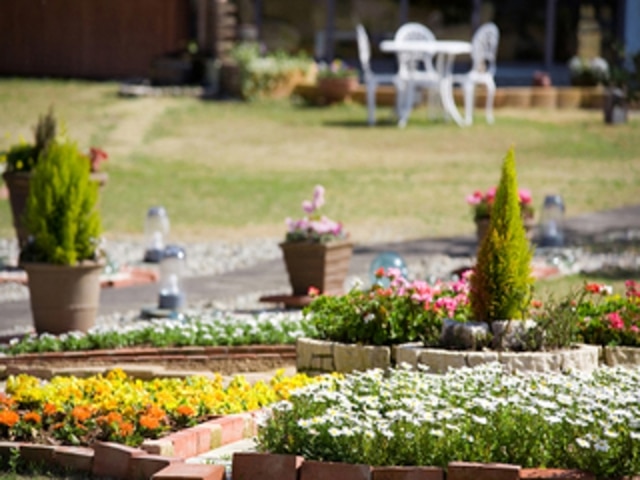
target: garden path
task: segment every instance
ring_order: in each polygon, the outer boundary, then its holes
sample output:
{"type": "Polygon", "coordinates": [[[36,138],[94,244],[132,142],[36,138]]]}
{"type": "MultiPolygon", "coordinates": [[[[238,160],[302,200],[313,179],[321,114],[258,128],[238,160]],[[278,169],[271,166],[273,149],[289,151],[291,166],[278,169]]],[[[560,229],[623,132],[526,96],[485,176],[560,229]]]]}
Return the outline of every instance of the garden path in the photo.
{"type": "MultiPolygon", "coordinates": [[[[197,304],[233,303],[232,299],[254,295],[255,299],[263,295],[287,294],[290,290],[284,264],[280,258],[258,262],[252,266],[218,274],[186,278],[183,284],[190,303],[197,304]]],[[[478,244],[474,235],[447,238],[425,238],[403,242],[396,242],[356,245],[350,267],[349,276],[367,280],[369,266],[374,258],[382,252],[395,251],[409,264],[415,264],[436,256],[464,263],[474,255],[478,244]]],[[[615,241],[640,243],[640,204],[606,211],[566,218],[566,236],[568,245],[582,245],[592,241],[607,242],[615,241]]],[[[124,288],[108,288],[102,290],[99,315],[136,311],[154,304],[157,298],[157,284],[145,284],[124,288]]],[[[30,331],[32,327],[29,300],[1,303],[0,316],[0,338],[30,331]]],[[[270,309],[274,305],[262,304],[264,309],[270,309]]]]}

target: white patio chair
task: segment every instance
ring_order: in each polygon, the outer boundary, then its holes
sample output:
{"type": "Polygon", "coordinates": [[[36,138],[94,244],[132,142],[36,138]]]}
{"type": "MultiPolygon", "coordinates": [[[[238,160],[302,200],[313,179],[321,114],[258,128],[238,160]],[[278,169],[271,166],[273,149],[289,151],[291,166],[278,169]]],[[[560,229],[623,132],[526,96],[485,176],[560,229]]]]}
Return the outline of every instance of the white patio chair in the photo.
{"type": "Polygon", "coordinates": [[[471,55],[472,65],[470,71],[464,74],[453,75],[452,80],[453,84],[459,84],[464,90],[465,124],[470,125],[473,121],[473,111],[475,100],[475,84],[483,84],[487,90],[487,96],[485,109],[486,119],[491,125],[494,121],[493,108],[496,87],[495,79],[497,52],[500,35],[498,27],[493,23],[485,23],[479,27],[472,37],[472,50],[471,55]]]}
{"type": "Polygon", "coordinates": [[[384,84],[393,84],[396,88],[396,113],[398,110],[398,100],[400,96],[398,90],[398,74],[389,74],[375,73],[372,69],[370,64],[371,54],[371,48],[368,35],[363,25],[359,24],[356,27],[359,58],[363,74],[363,79],[366,87],[366,91],[368,115],[368,125],[375,125],[376,121],[376,92],[379,85],[384,84]]]}
{"type": "MultiPolygon", "coordinates": [[[[430,113],[433,117],[433,110],[439,103],[439,89],[440,75],[434,66],[432,55],[426,54],[398,53],[397,56],[400,80],[405,83],[401,89],[405,98],[401,99],[401,105],[410,111],[420,99],[421,89],[428,89],[428,104],[430,113]],[[414,88],[409,88],[410,84],[414,88]]],[[[435,41],[436,37],[430,29],[424,25],[416,22],[410,22],[401,26],[394,35],[394,40],[399,42],[422,41],[435,41]]]]}

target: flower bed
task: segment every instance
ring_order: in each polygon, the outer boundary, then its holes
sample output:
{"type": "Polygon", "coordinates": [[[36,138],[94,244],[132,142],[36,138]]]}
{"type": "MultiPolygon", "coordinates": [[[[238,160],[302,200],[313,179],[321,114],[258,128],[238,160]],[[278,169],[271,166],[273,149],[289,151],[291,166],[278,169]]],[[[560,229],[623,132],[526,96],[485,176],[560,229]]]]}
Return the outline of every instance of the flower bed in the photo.
{"type": "Polygon", "coordinates": [[[637,392],[640,388],[640,373],[634,370],[602,368],[590,374],[547,374],[507,375],[497,363],[470,369],[460,369],[441,376],[405,369],[392,370],[386,375],[380,370],[327,379],[294,392],[289,399],[273,405],[271,415],[258,433],[259,451],[304,455],[305,459],[375,465],[445,466],[452,461],[517,464],[526,467],[577,468],[602,476],[621,476],[640,472],[640,431],[637,420],[640,414],[637,392]]]}
{"type": "Polygon", "coordinates": [[[298,337],[313,334],[314,330],[309,321],[294,313],[246,315],[217,312],[207,314],[189,315],[181,320],[151,320],[116,327],[95,327],[87,333],[75,332],[60,335],[42,334],[32,334],[11,340],[9,344],[0,347],[1,352],[11,355],[39,352],[82,351],[104,349],[114,349],[137,346],[166,347],[208,346],[271,345],[292,345],[298,337]]]}
{"type": "Polygon", "coordinates": [[[30,375],[21,375],[7,379],[6,393],[0,393],[0,439],[11,441],[27,441],[52,445],[89,445],[96,440],[111,441],[134,446],[139,445],[146,439],[157,439],[170,432],[195,425],[214,416],[253,411],[288,397],[292,389],[308,384],[315,380],[302,374],[286,377],[280,371],[267,383],[260,381],[251,386],[243,376],[236,376],[226,387],[220,374],[212,380],[201,376],[191,376],[184,379],[162,378],[146,381],[128,377],[121,369],[115,369],[104,375],[98,375],[82,379],[75,377],[56,377],[45,383],[30,375]]]}

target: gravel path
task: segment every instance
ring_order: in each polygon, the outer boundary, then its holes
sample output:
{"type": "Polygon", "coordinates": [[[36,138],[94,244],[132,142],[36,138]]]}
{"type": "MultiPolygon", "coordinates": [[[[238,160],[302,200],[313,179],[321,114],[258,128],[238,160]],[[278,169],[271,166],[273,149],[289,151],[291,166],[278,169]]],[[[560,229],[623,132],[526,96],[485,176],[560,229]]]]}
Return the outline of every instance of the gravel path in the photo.
{"type": "MultiPolygon", "coordinates": [[[[187,253],[186,270],[185,276],[198,276],[219,274],[251,266],[261,262],[281,258],[281,252],[278,246],[279,239],[263,238],[240,242],[222,242],[192,243],[183,245],[187,253]],[[219,262],[222,257],[225,261],[219,262]]],[[[640,255],[637,247],[628,250],[618,251],[602,251],[598,253],[579,248],[556,250],[537,249],[536,262],[559,267],[563,273],[574,273],[621,269],[628,272],[640,272],[640,255]]],[[[471,265],[474,259],[470,258],[455,258],[444,255],[431,255],[409,262],[408,269],[412,279],[423,279],[432,281],[438,278],[449,278],[452,271],[471,265]]],[[[139,240],[120,240],[104,245],[114,269],[120,266],[140,264],[145,245],[139,240]]],[[[264,309],[264,304],[257,301],[260,295],[274,292],[254,292],[223,302],[206,302],[189,306],[188,313],[194,313],[200,310],[264,309]]],[[[9,282],[0,284],[0,303],[4,302],[28,299],[29,291],[25,285],[9,282]]],[[[18,252],[16,239],[0,238],[0,261],[7,265],[16,265],[18,252]]],[[[139,320],[139,311],[123,312],[97,318],[98,325],[115,325],[139,320]]],[[[347,278],[347,285],[367,279],[347,278]]]]}

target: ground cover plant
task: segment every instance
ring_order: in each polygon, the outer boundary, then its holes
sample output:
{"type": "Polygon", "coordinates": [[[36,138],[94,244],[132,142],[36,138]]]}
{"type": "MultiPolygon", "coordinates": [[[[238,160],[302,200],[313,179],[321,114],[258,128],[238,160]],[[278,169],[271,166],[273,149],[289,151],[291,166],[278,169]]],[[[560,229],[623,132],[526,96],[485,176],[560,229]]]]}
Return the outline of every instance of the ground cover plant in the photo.
{"type": "Polygon", "coordinates": [[[488,364],[479,367],[455,369],[444,375],[431,375],[426,372],[401,368],[389,371],[373,370],[325,380],[293,392],[288,400],[273,405],[269,416],[259,430],[257,440],[259,450],[275,453],[298,454],[309,460],[333,461],[377,465],[426,465],[446,467],[449,461],[495,462],[517,464],[525,467],[576,468],[589,471],[601,477],[611,478],[640,472],[640,433],[638,392],[640,388],[640,373],[636,370],[602,368],[591,373],[507,375],[499,364],[488,364]]]}
{"type": "Polygon", "coordinates": [[[74,332],[58,335],[44,333],[39,335],[35,333],[12,339],[7,345],[0,346],[0,351],[10,355],[40,352],[69,351],[110,349],[137,346],[141,347],[222,346],[257,345],[293,345],[298,337],[302,337],[315,335],[315,330],[310,322],[298,313],[264,313],[253,315],[246,315],[215,311],[188,314],[179,320],[152,320],[117,326],[96,326],[86,333],[74,332]]]}
{"type": "MultiPolygon", "coordinates": [[[[615,128],[603,124],[601,110],[555,111],[497,109],[495,125],[476,124],[464,130],[452,123],[429,121],[424,111],[417,111],[403,131],[390,121],[370,129],[366,124],[366,107],[356,104],[319,108],[301,106],[287,100],[276,102],[223,102],[184,98],[118,98],[116,83],[49,80],[0,79],[0,151],[7,149],[21,137],[31,139],[34,118],[52,104],[85,152],[91,145],[99,145],[109,152],[109,161],[103,166],[110,179],[100,198],[106,240],[122,235],[142,235],[144,214],[149,205],[164,204],[171,218],[173,240],[263,237],[280,239],[284,219],[295,205],[318,183],[331,192],[331,215],[347,224],[354,243],[465,234],[472,235],[475,228],[465,197],[480,186],[496,185],[499,162],[509,144],[517,147],[519,162],[518,172],[521,182],[540,203],[546,194],[557,193],[563,195],[569,216],[636,203],[640,172],[640,145],[636,140],[637,118],[615,128]]],[[[0,200],[0,236],[13,237],[8,200],[0,200]]],[[[381,118],[392,116],[390,108],[381,108],[381,118]]]]}
{"type": "Polygon", "coordinates": [[[127,376],[121,369],[114,369],[106,374],[83,378],[58,376],[45,383],[35,377],[23,374],[9,377],[4,392],[0,393],[0,439],[4,440],[67,445],[89,445],[96,440],[112,441],[134,446],[141,444],[144,439],[161,437],[168,432],[195,425],[213,416],[252,411],[287,398],[292,390],[317,380],[302,374],[286,377],[281,370],[268,382],[260,381],[252,385],[241,375],[235,376],[226,386],[219,374],[213,380],[202,376],[190,376],[184,379],[160,378],[144,381],[127,376]]]}

